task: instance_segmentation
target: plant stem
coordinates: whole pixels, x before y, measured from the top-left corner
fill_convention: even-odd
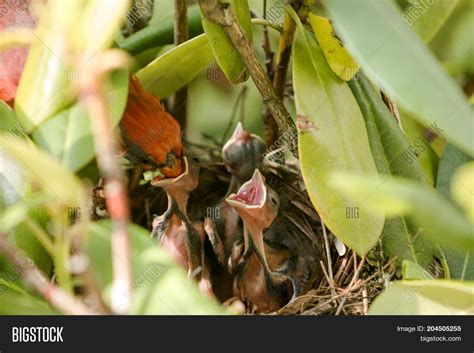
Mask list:
[[[276,71],[273,83],[278,97],[283,98],[288,67],[291,55],[291,49],[296,28],[296,24],[288,12],[287,10],[285,13],[283,28],[283,33],[280,38],[276,64]],[[302,20],[303,23],[307,15],[307,10],[303,0],[288,0],[288,6],[290,6],[298,13]]]
[[[176,46],[188,40],[189,36],[188,26],[187,11],[187,0],[174,0],[175,13],[174,32],[174,42],[175,46]],[[187,86],[185,86],[175,93],[174,100],[174,105],[173,114],[179,123],[182,129],[185,129],[186,125],[187,107],[188,94],[188,90]]]
[[[48,253],[52,258],[54,255],[54,245],[51,239],[45,230],[35,221],[32,218],[28,217],[23,221],[27,227],[36,239]]]
[[[43,298],[62,313],[70,315],[93,315],[98,313],[91,310],[82,302],[59,287],[52,284],[36,266],[33,261],[20,253],[8,240],[7,236],[3,234],[0,234],[0,249],[12,264],[16,264],[20,270],[23,277],[34,286],[34,287]]]
[[[266,26],[264,27],[269,27],[281,33],[283,32],[283,28],[280,24],[272,22],[268,20],[260,18],[252,18],[251,20],[252,24]]]
[[[254,50],[241,25],[235,19],[235,17],[230,8],[225,8],[216,0],[199,0],[202,12],[210,21],[221,26],[242,58],[251,76],[265,103],[281,129],[288,132],[295,137],[297,133],[296,127],[288,111],[276,94],[272,84],[259,61]],[[292,146],[292,153],[297,156],[296,148]]]
[[[111,299],[111,305],[114,312],[124,314],[128,312],[130,304],[132,281],[131,252],[128,225],[130,218],[129,204],[125,184],[125,175],[116,157],[118,153],[118,146],[113,131],[106,103],[106,99],[103,85],[106,75],[113,70],[125,67],[129,64],[128,56],[120,50],[109,50],[109,51],[98,54],[87,65],[83,71],[86,75],[81,83],[81,99],[89,113],[98,165],[105,182],[104,188],[107,206],[113,225],[111,245],[112,246],[113,276]]]
[[[265,142],[268,147],[274,144],[278,139],[279,131],[278,126],[275,120],[271,114],[268,106],[266,106],[263,113],[263,122],[264,136]],[[273,67],[274,55],[271,48],[267,26],[264,26],[263,34],[264,36],[264,42],[263,47],[265,54],[265,60],[267,71],[268,76],[271,82],[273,81],[275,72]],[[263,15],[265,21],[266,19],[267,2],[268,1],[264,0],[264,4]]]

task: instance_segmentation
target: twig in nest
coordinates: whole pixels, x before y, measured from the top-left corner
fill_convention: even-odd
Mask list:
[[[325,245],[328,268],[328,271],[330,280],[329,284],[330,284],[333,295],[335,295],[334,282],[333,272],[332,267],[332,263],[330,251],[328,238],[325,225],[323,221],[321,219],[321,223]]]
[[[354,252],[354,268],[357,268],[354,272],[353,277],[351,281],[347,287],[346,295],[344,295],[341,301],[337,310],[336,311],[336,316],[337,314],[338,316],[342,309],[347,298],[347,294],[353,290],[352,287],[356,282],[359,276],[359,274],[365,261],[365,257],[364,259],[363,257],[358,266],[356,265],[357,259],[357,257]]]
[[[118,313],[127,313],[130,305],[132,275],[131,264],[130,240],[128,232],[128,225],[130,218],[129,202],[126,191],[125,176],[116,156],[119,150],[113,132],[107,107],[103,84],[106,76],[110,72],[127,66],[129,62],[128,57],[123,52],[116,50],[111,50],[95,56],[83,69],[85,76],[81,84],[81,100],[89,113],[98,165],[105,180],[105,193],[107,208],[113,224],[112,245],[113,273],[114,277],[112,286],[111,301],[113,310]]]
[[[39,270],[31,259],[24,256],[12,245],[5,234],[0,234],[0,249],[11,263],[16,265],[21,269],[21,273],[24,278],[33,285],[36,290],[45,300],[62,313],[70,315],[95,315],[99,313],[89,309],[85,304],[71,295],[61,288],[49,282],[42,272]]]

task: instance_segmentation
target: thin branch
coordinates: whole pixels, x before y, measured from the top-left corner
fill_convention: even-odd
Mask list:
[[[175,46],[179,45],[185,42],[189,39],[188,23],[187,12],[187,0],[174,0],[175,13],[174,30],[174,42]],[[182,129],[186,128],[187,105],[188,96],[188,92],[187,85],[175,93],[174,100],[174,105],[173,114],[179,123]]]
[[[128,225],[130,218],[129,204],[125,184],[125,176],[117,158],[119,151],[116,139],[114,135],[106,103],[105,94],[103,85],[106,75],[113,70],[125,67],[128,63],[128,57],[123,53],[117,50],[110,50],[95,57],[83,71],[85,75],[81,89],[81,99],[88,111],[90,117],[92,130],[94,138],[97,160],[101,173],[105,180],[105,193],[107,208],[113,224],[112,242],[113,266],[113,273],[114,277],[112,287],[111,300],[112,308],[119,313],[127,313],[130,305],[132,275],[130,241],[128,230]]]
[[[267,146],[271,146],[278,140],[279,134],[278,126],[269,109],[268,106],[266,106],[263,113],[263,123],[264,135],[265,141]],[[274,73],[275,75],[273,64],[274,58],[274,54],[271,49],[268,31],[267,26],[264,26],[263,34],[264,36],[264,42],[263,47],[265,54],[265,60],[267,71],[268,76],[271,82],[274,80]],[[266,10],[267,2],[268,1],[264,0],[263,18],[266,20]]]
[[[252,24],[259,25],[272,28],[280,33],[284,32],[283,31],[283,29],[282,25],[279,24],[262,18],[252,18],[251,20]]]
[[[198,0],[203,14],[212,22],[221,26],[242,58],[256,86],[281,130],[289,132],[291,136],[296,136],[297,132],[296,127],[289,113],[284,105],[277,95],[270,80],[259,61],[253,48],[242,27],[236,19],[230,8],[220,3],[216,0]],[[292,153],[297,156],[296,146],[292,146]]]
[[[276,62],[276,71],[273,83],[274,85],[277,96],[281,98],[283,97],[288,67],[291,55],[291,50],[294,34],[296,29],[296,25],[289,13],[286,10],[285,14],[283,28],[283,33],[280,39]],[[293,7],[293,8],[297,13],[302,5],[303,0],[288,0],[288,5]]]
[[[69,294],[61,288],[51,283],[37,267],[31,259],[26,257],[17,250],[10,242],[5,234],[0,234],[0,249],[12,264],[16,264],[25,280],[32,284],[35,289],[45,300],[62,313],[70,315],[96,315],[98,313],[91,310],[81,301]]]

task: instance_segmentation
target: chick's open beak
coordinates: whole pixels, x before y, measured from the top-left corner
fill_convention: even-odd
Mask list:
[[[226,146],[230,146],[231,145],[240,143],[243,144],[247,143],[250,139],[251,137],[250,133],[244,128],[241,122],[239,122],[236,127],[231,137],[226,143],[223,148],[224,152],[226,150]]]
[[[263,176],[260,171],[256,169],[251,179],[242,185],[236,194],[231,194],[226,200],[228,204],[235,208],[243,220],[246,230],[257,250],[263,258],[266,264],[264,249],[263,238],[263,230],[269,226],[273,220],[273,218],[268,216],[268,208],[266,207],[267,195],[267,188]]]

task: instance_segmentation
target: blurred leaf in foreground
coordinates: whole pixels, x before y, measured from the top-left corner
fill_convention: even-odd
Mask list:
[[[427,127],[436,123],[451,142],[471,155],[474,155],[474,140],[471,135],[474,128],[474,119],[466,98],[458,85],[450,78],[425,45],[402,18],[395,4],[389,0],[353,0],[349,7],[346,0],[328,0],[325,4],[338,31],[349,51],[371,78],[377,82],[385,92],[394,97],[399,105]]]
[[[467,220],[463,213],[454,207],[450,202],[426,185],[404,178],[382,176],[380,181],[375,181],[373,177],[356,175],[340,172],[333,174],[330,183],[342,193],[351,197],[362,204],[368,210],[375,213],[385,213],[386,217],[405,215],[409,216],[412,221],[424,230],[418,236],[428,237],[434,241],[452,248],[474,251],[474,225]],[[369,191],[372,192],[369,198],[365,197]]]
[[[474,304],[473,300],[474,286],[474,282],[463,282],[443,280],[423,280],[421,281],[401,281],[393,283],[392,285],[376,298],[369,310],[369,315],[474,315]]]
[[[155,240],[151,238],[149,232],[138,226],[131,224],[129,230],[132,241],[132,251],[133,273],[131,314],[142,315],[175,314],[222,314],[226,313],[225,309],[213,299],[204,297],[200,292],[196,283],[188,278],[186,273],[165,251],[160,248]],[[111,252],[110,240],[112,229],[109,221],[103,221],[91,224],[90,235],[87,247],[93,273],[97,282],[107,298],[109,294],[112,281],[112,262],[114,256]],[[114,258],[115,262],[121,260]]]

